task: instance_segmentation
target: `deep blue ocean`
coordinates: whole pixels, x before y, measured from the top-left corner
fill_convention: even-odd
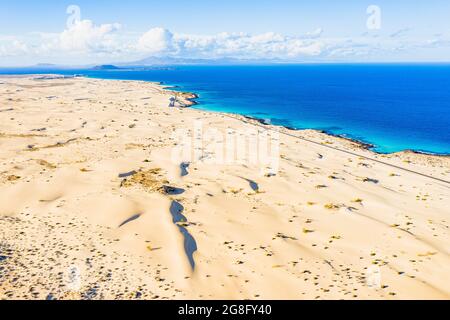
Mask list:
[[[425,65],[413,64],[409,65],[403,64],[328,64],[312,65],[237,66],[180,66],[150,70],[105,70],[15,69],[0,69],[0,74],[50,73],[67,75],[78,74],[94,78],[158,81],[171,86],[177,86],[177,90],[197,93],[200,97],[196,108],[213,111],[236,113],[263,119],[270,119],[272,123],[301,129],[308,128],[318,129],[355,139],[374,145],[373,151],[388,153],[409,149],[431,153],[450,154],[450,65],[429,64]]]

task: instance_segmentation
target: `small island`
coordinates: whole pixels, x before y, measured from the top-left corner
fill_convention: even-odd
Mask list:
[[[98,65],[100,66],[96,66],[91,69],[94,70],[117,70],[122,69],[114,65]]]

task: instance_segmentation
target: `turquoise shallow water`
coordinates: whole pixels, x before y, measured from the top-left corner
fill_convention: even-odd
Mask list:
[[[429,153],[450,154],[450,65],[397,65],[393,64],[343,65],[288,65],[266,66],[187,66],[150,70],[120,70],[106,71],[102,70],[0,69],[0,74],[52,73],[65,74],[80,74],[95,78],[156,81],[177,86],[177,90],[194,92],[200,95],[198,108],[213,111],[237,113],[269,120],[275,124],[298,128],[313,128],[359,140],[374,145],[373,149],[378,152],[387,153],[410,149]]]

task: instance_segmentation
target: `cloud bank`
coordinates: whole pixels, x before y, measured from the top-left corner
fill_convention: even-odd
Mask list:
[[[96,25],[92,20],[78,20],[59,33],[44,33],[34,32],[24,37],[0,36],[0,58],[17,58],[22,57],[39,61],[79,61],[84,63],[97,62],[126,62],[151,56],[164,57],[215,59],[222,58],[280,60],[296,62],[309,61],[336,61],[354,59],[369,60],[374,57],[392,54],[409,50],[436,49],[439,45],[449,47],[450,40],[440,34],[433,39],[411,40],[406,37],[412,29],[403,29],[387,34],[368,32],[359,36],[335,38],[328,37],[322,28],[294,36],[289,36],[272,32],[257,34],[223,32],[215,35],[205,35],[176,33],[161,27],[152,28],[142,34],[128,33],[117,23]]]
[[[74,23],[71,28],[64,30],[59,36],[59,40],[55,49],[60,49],[63,51],[76,53],[103,52],[108,53],[115,50],[119,46],[114,35],[121,27],[121,25],[117,23],[113,24],[105,24],[97,26],[90,20],[82,20]]]

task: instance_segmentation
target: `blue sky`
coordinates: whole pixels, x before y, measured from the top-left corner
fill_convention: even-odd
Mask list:
[[[26,1],[0,1],[0,65],[23,65],[44,62],[68,64],[82,64],[133,61],[149,56],[172,56],[190,58],[215,58],[230,57],[242,59],[275,59],[295,62],[322,61],[448,61],[450,56],[450,1],[387,0],[305,1],[291,0],[267,1],[237,0],[219,1],[194,0],[188,1],[139,1],[93,0],[65,1],[58,0]],[[67,20],[71,15],[66,12],[69,5],[76,5],[82,14],[68,25]],[[368,19],[373,23],[368,28]]]

